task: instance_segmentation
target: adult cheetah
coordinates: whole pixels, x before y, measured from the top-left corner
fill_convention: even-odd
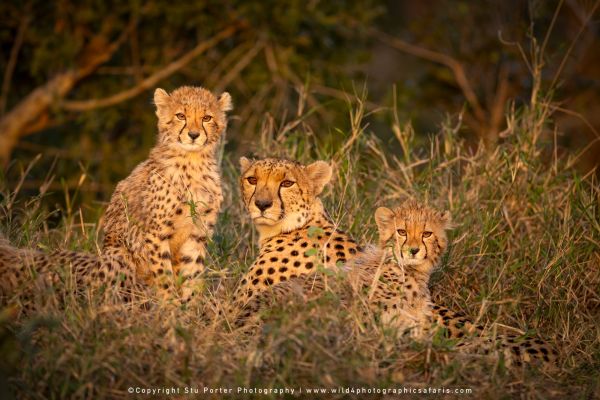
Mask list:
[[[332,167],[324,161],[317,161],[308,165],[302,165],[294,161],[270,158],[252,161],[243,157],[240,159],[241,173],[240,184],[244,204],[259,234],[259,255],[243,278],[233,297],[236,308],[241,309],[258,294],[290,279],[313,272],[318,269],[339,267],[358,254],[361,250],[354,240],[335,225],[327,215],[319,196],[332,177]]]
[[[182,302],[189,300],[201,283],[199,277],[203,270],[207,241],[211,236],[222,200],[220,171],[216,156],[220,138],[227,126],[226,112],[232,109],[231,96],[226,92],[216,96],[204,88],[183,86],[169,94],[163,89],[155,89],[154,98],[158,120],[158,141],[146,160],[139,164],[130,175],[117,185],[105,214],[103,248],[99,257],[93,254],[59,250],[48,254],[36,251],[14,248],[5,243],[0,243],[3,255],[0,259],[0,283],[2,292],[7,295],[18,285],[31,278],[30,270],[46,275],[51,280],[57,280],[56,265],[70,265],[79,284],[129,290],[141,283],[157,288],[163,297],[172,296],[176,281],[180,285]]]

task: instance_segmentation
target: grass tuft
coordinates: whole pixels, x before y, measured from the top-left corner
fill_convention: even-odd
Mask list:
[[[369,114],[363,109],[364,98],[349,99],[349,131],[334,129],[322,136],[303,116],[279,122],[267,116],[259,140],[250,151],[258,157],[272,156],[293,158],[306,163],[317,159],[334,160],[335,178],[322,198],[334,221],[363,244],[376,241],[373,212],[380,205],[394,206],[411,196],[452,212],[454,224],[450,247],[430,286],[434,300],[470,316],[491,332],[505,328],[517,333],[537,334],[556,343],[561,355],[557,370],[550,373],[533,368],[507,369],[503,359],[458,353],[452,342],[438,336],[427,342],[400,341],[373,320],[366,324],[355,307],[342,308],[336,295],[303,304],[282,304],[269,311],[266,323],[251,336],[232,328],[228,321],[201,322],[201,310],[211,297],[222,299],[233,290],[256,255],[256,236],[239,200],[237,161],[224,151],[222,155],[226,199],[209,251],[206,297],[183,309],[158,304],[146,309],[139,304],[101,303],[93,296],[74,296],[75,288],[35,292],[36,312],[24,312],[18,306],[31,287],[11,299],[0,314],[0,368],[16,398],[130,398],[127,387],[250,387],[271,388],[440,386],[471,388],[478,398],[519,397],[528,398],[591,398],[598,390],[600,357],[600,189],[594,175],[582,176],[569,167],[571,159],[555,157],[552,138],[546,136],[552,119],[542,102],[508,113],[509,126],[495,150],[471,149],[459,139],[460,121],[449,119],[428,141],[419,141],[410,125],[401,125],[394,109]],[[46,221],[57,212],[44,203],[44,187],[37,198],[19,198],[18,189],[3,187],[0,208],[1,232],[17,245],[41,249],[62,247],[97,251],[100,222],[85,223],[73,206],[73,195],[57,226],[49,228]],[[392,139],[386,142],[368,131],[369,120],[388,120]]]

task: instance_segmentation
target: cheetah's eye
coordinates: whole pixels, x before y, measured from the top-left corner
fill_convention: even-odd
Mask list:
[[[281,182],[280,186],[283,187],[291,187],[295,182],[289,180],[285,180]]]
[[[181,120],[185,120],[186,117],[185,116],[183,113],[179,113],[175,114],[178,119]]]
[[[256,185],[257,183],[257,178],[255,177],[248,177],[247,179],[248,183],[252,185]]]
[[[425,231],[422,236],[424,237],[422,238],[427,238],[431,236],[432,234],[433,233],[429,231]]]
[[[404,236],[406,236],[406,230],[402,229],[398,229],[397,231],[399,235]]]
[[[207,122],[211,120],[212,118],[212,116],[208,115],[204,115],[206,116],[203,116],[202,120],[203,122]]]

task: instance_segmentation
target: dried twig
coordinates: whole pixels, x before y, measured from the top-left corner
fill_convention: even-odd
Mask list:
[[[83,52],[77,67],[58,74],[42,85],[35,89],[0,119],[0,163],[7,163],[11,152],[19,138],[24,135],[27,127],[39,120],[41,115],[45,113],[53,102],[63,97],[82,79],[89,75],[100,65],[107,61],[122,44],[138,21],[136,18],[132,18],[128,26],[113,43],[109,43],[107,39],[107,32],[103,30],[90,40]],[[104,28],[108,28],[108,22]]]
[[[148,77],[132,88],[102,99],[64,101],[59,105],[64,109],[70,111],[86,111],[109,106],[119,103],[134,97],[154,86],[160,81],[176,72],[205,51],[215,46],[223,40],[233,35],[237,31],[238,26],[232,26],[223,30],[216,35],[209,39],[200,43],[195,47],[184,55]]]
[[[416,45],[407,42],[387,34],[372,27],[369,31],[370,35],[380,41],[396,49],[404,52],[445,66],[451,70],[457,83],[464,95],[467,101],[472,108],[477,119],[483,121],[487,118],[485,112],[480,103],[476,94],[467,77],[465,69],[461,63],[451,56]]]

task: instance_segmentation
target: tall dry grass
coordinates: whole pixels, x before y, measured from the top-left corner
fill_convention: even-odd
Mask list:
[[[460,140],[461,117],[451,118],[425,141],[419,139],[410,126],[401,124],[394,108],[365,112],[363,96],[348,98],[349,132],[313,126],[303,117],[312,111],[301,106],[296,117],[280,121],[266,116],[260,138],[249,152],[257,156],[289,157],[306,163],[315,159],[333,160],[336,175],[323,197],[331,217],[362,244],[375,241],[374,209],[381,205],[395,205],[412,196],[452,212],[455,226],[449,250],[430,285],[435,300],[474,318],[491,332],[500,329],[539,335],[556,343],[561,355],[556,371],[547,372],[532,368],[506,369],[503,359],[456,352],[452,342],[437,338],[425,342],[401,341],[378,324],[357,318],[356,309],[342,307],[334,294],[305,304],[283,304],[268,312],[265,324],[252,335],[233,329],[229,321],[216,319],[206,323],[199,316],[204,305],[213,297],[226,306],[228,297],[256,255],[256,236],[239,200],[237,162],[226,151],[221,152],[226,199],[210,249],[205,298],[183,309],[159,304],[140,308],[145,298],[133,303],[101,302],[93,292],[78,296],[66,268],[64,287],[34,291],[29,285],[8,301],[0,315],[1,393],[19,398],[131,398],[128,387],[297,388],[330,387],[432,387],[471,388],[476,398],[590,398],[598,394],[600,360],[600,189],[594,175],[580,176],[572,168],[572,158],[557,155],[549,106],[541,100],[507,111],[508,127],[499,146],[493,151],[470,148]],[[38,198],[21,198],[17,188],[4,187],[0,213],[1,231],[19,246],[46,249],[61,247],[96,251],[99,240],[98,204],[82,212],[74,207],[77,193],[67,195],[59,226],[51,228],[46,224],[51,213],[43,204],[44,186]],[[368,123],[386,123],[392,140],[384,141],[369,131]],[[24,299],[36,305],[33,312],[22,312]],[[322,398],[362,397],[351,394],[316,396]]]

